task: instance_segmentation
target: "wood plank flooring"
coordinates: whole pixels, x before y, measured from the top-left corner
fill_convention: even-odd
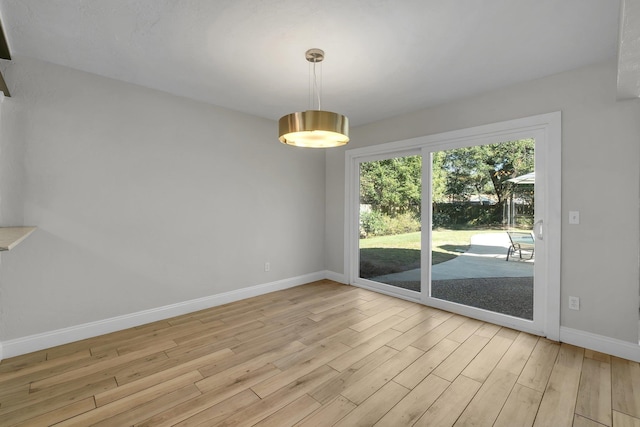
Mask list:
[[[239,426],[540,426],[640,426],[640,364],[544,339],[358,288],[322,281],[6,360],[0,362],[0,426]]]

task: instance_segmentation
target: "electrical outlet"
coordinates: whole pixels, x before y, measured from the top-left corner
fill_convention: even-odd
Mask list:
[[[264,270],[265,272],[269,272],[270,270],[270,262],[265,262],[264,266]]]
[[[571,296],[569,298],[569,309],[574,310],[579,310],[580,308],[580,301],[579,297]]]
[[[570,211],[569,214],[569,224],[573,224],[575,225],[580,224],[580,216],[579,211]]]

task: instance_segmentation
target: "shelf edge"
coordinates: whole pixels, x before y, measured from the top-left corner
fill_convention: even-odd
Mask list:
[[[7,251],[12,249],[20,243],[30,235],[38,227],[32,226],[25,226],[23,227],[0,227],[0,251]]]

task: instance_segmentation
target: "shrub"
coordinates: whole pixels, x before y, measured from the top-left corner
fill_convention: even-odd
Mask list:
[[[377,211],[361,212],[360,219],[360,237],[368,237],[384,235],[401,234],[420,231],[421,227],[420,222],[413,214],[409,213],[401,214],[394,217],[389,216]]]
[[[385,224],[384,215],[377,211],[368,211],[360,213],[360,219],[361,237],[368,237],[377,235],[384,234]]]
[[[413,232],[420,231],[421,227],[420,221],[415,218],[413,214],[409,213],[401,214],[394,217],[384,216],[385,227],[384,234],[387,235],[401,234]]]
[[[434,210],[433,221],[434,227],[450,228],[460,226],[474,226],[497,225],[502,223],[502,207],[499,205],[479,205],[473,204],[456,202],[458,203],[438,203]]]
[[[449,215],[445,213],[441,212],[435,212],[432,217],[432,221],[434,229],[435,228],[443,228],[450,225],[452,221]]]

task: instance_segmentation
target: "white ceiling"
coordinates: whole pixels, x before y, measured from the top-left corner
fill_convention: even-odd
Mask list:
[[[0,0],[0,10],[12,55],[32,57],[271,119],[309,108],[308,92],[309,70],[303,53],[314,46],[327,51],[322,70],[323,108],[349,116],[352,126],[406,113],[452,100],[617,57],[620,0],[214,0]]]

